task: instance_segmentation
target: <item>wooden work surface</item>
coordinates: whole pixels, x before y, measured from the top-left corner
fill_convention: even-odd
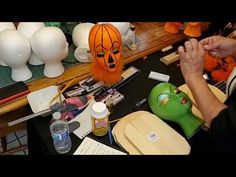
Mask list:
[[[123,58],[124,57],[123,61],[124,65],[136,60],[140,59],[157,51],[163,48],[187,38],[181,30],[178,34],[172,34],[165,32],[163,28],[164,22],[136,22],[132,23],[136,28],[136,35],[138,40],[137,45],[137,49],[133,51],[129,50],[128,48],[124,50]],[[64,74],[56,78],[51,79],[45,77],[31,82],[27,84],[31,92],[53,85],[60,85],[62,86],[67,84],[71,79],[76,78],[72,85],[78,84],[78,81],[82,80],[90,76],[90,64],[81,64],[72,67],[65,70]],[[21,98],[0,106],[0,119],[2,114],[18,109],[28,104],[26,96]],[[203,31],[208,29],[210,23],[204,22],[202,26]]]

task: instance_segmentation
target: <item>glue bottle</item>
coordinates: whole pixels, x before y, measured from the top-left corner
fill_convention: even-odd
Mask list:
[[[94,135],[98,136],[102,136],[106,135],[109,129],[109,112],[107,108],[105,103],[101,102],[97,102],[92,105],[91,115],[92,125],[92,130]]]

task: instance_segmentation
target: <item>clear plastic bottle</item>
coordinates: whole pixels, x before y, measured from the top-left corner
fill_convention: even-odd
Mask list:
[[[137,48],[136,42],[135,39],[136,38],[135,27],[134,25],[131,25],[130,30],[132,31],[132,35],[131,40],[129,46],[130,49],[132,50],[136,50]]]
[[[50,130],[54,145],[55,149],[58,153],[63,154],[69,152],[71,148],[71,139],[69,135],[69,129],[68,124],[66,120],[60,119],[61,118],[61,114],[60,112],[56,112],[54,113],[53,114],[53,118],[51,122],[50,123]]]

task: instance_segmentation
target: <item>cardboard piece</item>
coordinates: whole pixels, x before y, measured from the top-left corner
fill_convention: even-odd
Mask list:
[[[186,155],[190,153],[190,146],[184,137],[183,137],[162,120],[155,115],[145,111],[139,111],[130,114],[121,119],[116,125],[113,129],[112,132],[118,144],[119,144],[126,150],[131,154],[160,155]]]

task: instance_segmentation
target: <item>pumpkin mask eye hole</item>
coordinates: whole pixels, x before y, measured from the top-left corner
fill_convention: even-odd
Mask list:
[[[98,52],[97,55],[97,57],[104,57],[105,55],[105,53],[103,52]]]
[[[119,53],[119,49],[117,48],[112,50],[113,54],[118,54]]]

